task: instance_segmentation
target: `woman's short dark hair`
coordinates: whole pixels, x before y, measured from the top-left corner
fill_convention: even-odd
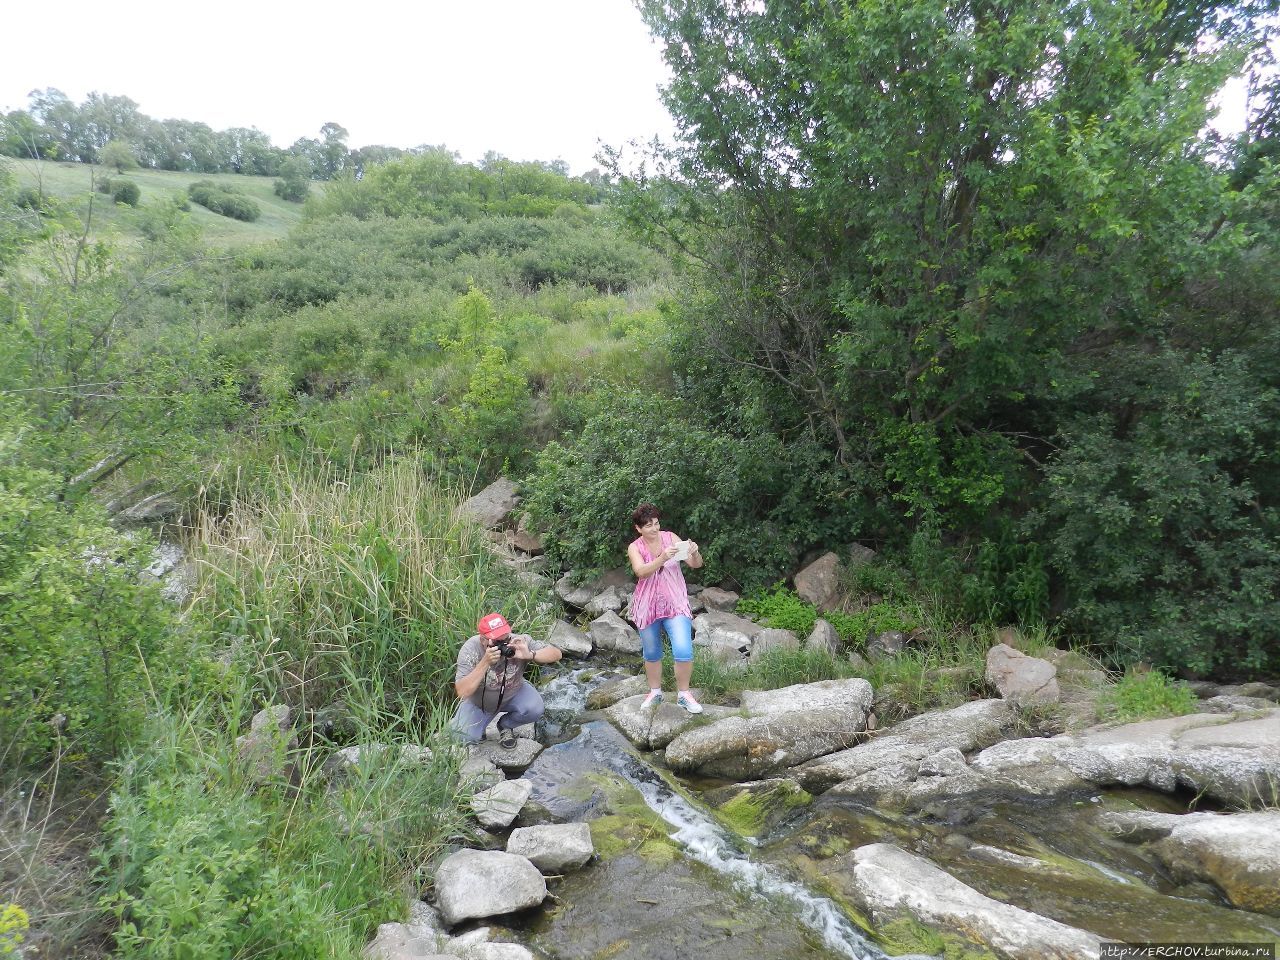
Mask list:
[[[643,527],[652,520],[660,519],[660,512],[656,506],[650,503],[642,503],[635,510],[632,515],[633,524],[637,527]]]

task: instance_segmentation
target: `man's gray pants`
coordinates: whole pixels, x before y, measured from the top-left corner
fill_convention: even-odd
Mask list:
[[[499,705],[497,692],[486,690],[484,701],[489,710],[485,710],[468,700],[461,701],[452,723],[466,741],[475,742],[481,741],[489,724],[498,713],[504,714],[498,722],[499,729],[511,729],[524,724],[534,722],[541,718],[544,712],[543,700],[539,692],[527,680],[522,680],[515,692],[503,696]]]

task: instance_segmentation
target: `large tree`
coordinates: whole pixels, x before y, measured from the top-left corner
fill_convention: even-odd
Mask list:
[[[1050,460],[1083,431],[1079,419],[1107,414],[1106,435],[1122,438],[1169,395],[1141,390],[1115,410],[1118,370],[1139,369],[1142,356],[1191,357],[1199,347],[1191,282],[1222,270],[1257,243],[1247,210],[1203,135],[1212,97],[1260,38],[1259,22],[1277,2],[992,0],[642,0],[641,11],[662,44],[674,77],[665,96],[678,125],[680,142],[623,179],[627,208],[634,224],[668,244],[694,269],[686,311],[696,330],[692,344],[735,389],[764,397],[771,428],[787,436],[800,431],[828,445],[837,468],[874,485],[916,519],[957,536],[989,532],[993,507],[1003,514],[1034,506]],[[1216,466],[1203,480],[1237,485],[1232,516],[1249,512],[1256,461],[1201,438]],[[1235,537],[1203,518],[1175,526],[1177,549],[1194,552],[1197,538]],[[1235,563],[1275,561],[1273,500],[1257,506],[1263,547]],[[1125,589],[1149,592],[1159,570],[1177,569],[1191,582],[1204,570],[1152,562]],[[1184,362],[1163,373],[1169,391],[1194,378]],[[1094,587],[1072,582],[1068,608]],[[1079,550],[1063,547],[1058,564],[1079,563]],[[1131,485],[1114,493],[1140,502],[1147,494]]]

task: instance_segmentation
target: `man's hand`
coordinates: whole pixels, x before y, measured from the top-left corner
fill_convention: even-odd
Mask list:
[[[515,659],[526,661],[533,661],[533,653],[529,650],[528,642],[530,638],[526,635],[513,635],[510,639],[510,648]]]
[[[496,646],[489,645],[485,648],[481,663],[487,670],[497,665],[503,657]]]

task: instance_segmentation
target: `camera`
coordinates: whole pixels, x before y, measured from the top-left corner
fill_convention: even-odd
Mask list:
[[[494,641],[493,645],[498,651],[503,658],[509,658],[511,654],[511,639],[508,637]]]

